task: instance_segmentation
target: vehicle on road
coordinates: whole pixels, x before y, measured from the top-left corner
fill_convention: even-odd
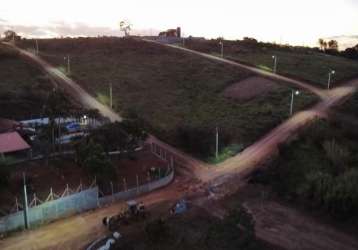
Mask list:
[[[128,225],[134,222],[142,221],[146,219],[149,215],[145,208],[143,201],[138,203],[138,202],[134,200],[132,200],[127,202],[127,206],[126,209],[113,216],[109,217],[104,217],[102,221],[105,226],[111,231],[115,231],[116,230],[122,225]]]

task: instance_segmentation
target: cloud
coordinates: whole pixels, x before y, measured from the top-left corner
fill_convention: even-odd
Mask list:
[[[0,18],[0,23],[7,23],[7,20]]]
[[[30,38],[33,37],[43,38],[58,37],[68,37],[89,36],[93,37],[98,36],[123,36],[123,33],[119,29],[102,26],[90,26],[84,23],[79,22],[75,23],[68,23],[61,21],[55,21],[46,26],[11,25],[4,24],[0,24],[0,32],[2,33],[8,29],[12,29],[21,36]],[[130,33],[137,35],[156,35],[160,32],[157,30],[141,30],[135,29]]]
[[[339,45],[339,49],[342,50],[356,46],[358,43],[358,35],[342,35],[338,36],[334,36],[325,38],[325,40],[337,40],[337,41]]]

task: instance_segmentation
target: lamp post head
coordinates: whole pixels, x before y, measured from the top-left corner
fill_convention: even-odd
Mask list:
[[[335,74],[335,70],[331,70],[331,74]]]
[[[274,55],[271,57],[274,59],[277,57]]]
[[[295,95],[299,95],[300,93],[297,89],[295,92]]]

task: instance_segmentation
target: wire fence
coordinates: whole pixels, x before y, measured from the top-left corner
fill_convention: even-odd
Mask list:
[[[109,195],[100,190],[96,178],[86,187],[81,181],[79,185],[72,188],[67,184],[62,192],[55,192],[51,187],[48,194],[42,198],[38,197],[36,193],[32,194],[27,204],[27,210],[25,206],[24,198],[21,200],[15,197],[15,202],[8,214],[0,218],[0,233],[11,231],[25,227],[25,216],[31,226],[40,224],[73,214],[82,212],[115,202],[119,200],[131,199],[137,196],[167,185],[174,179],[174,157],[168,153],[165,149],[158,146],[152,146],[152,153],[167,163],[167,169],[157,169],[156,172],[149,173],[147,177],[141,180],[137,174],[135,185],[128,185],[126,178],[117,183],[109,182],[110,190]],[[26,209],[28,215],[25,215]]]

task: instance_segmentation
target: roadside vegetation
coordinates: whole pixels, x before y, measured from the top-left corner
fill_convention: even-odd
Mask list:
[[[64,56],[71,55],[71,77],[105,104],[109,105],[109,85],[113,85],[113,99],[114,109],[122,114],[135,113],[143,119],[148,131],[173,145],[178,146],[190,153],[205,160],[214,155],[215,149],[215,128],[220,127],[220,150],[232,144],[240,144],[246,147],[266,132],[288,117],[291,89],[278,83],[278,87],[273,90],[244,102],[227,98],[223,95],[223,91],[232,84],[252,76],[249,72],[227,65],[209,60],[161,46],[133,39],[107,38],[79,38],[77,39],[61,39],[39,40],[40,56],[59,68],[65,66]],[[304,91],[295,101],[295,112],[313,103],[317,99]],[[33,49],[34,40],[24,40],[20,45],[25,48]]]
[[[255,237],[254,222],[251,216],[242,208],[238,208],[232,211],[222,220],[215,218],[203,211],[193,208],[193,211],[189,211],[184,214],[174,216],[164,219],[157,219],[147,223],[143,230],[127,235],[117,243],[114,249],[118,250],[123,249],[130,250],[173,249],[201,249],[209,250],[213,249],[238,250],[272,249],[259,242]]]
[[[224,41],[224,57],[228,59],[257,67],[268,71],[272,71],[274,63],[272,56],[277,56],[277,73],[310,82],[315,85],[326,87],[328,79],[328,73],[332,70],[336,70],[331,83],[338,83],[358,76],[358,61],[322,52],[318,48],[314,49],[306,47],[295,47],[287,45],[279,45],[275,44],[258,42],[254,39],[250,38],[236,41]],[[206,40],[187,39],[185,45],[186,48],[220,56],[220,39]]]
[[[309,209],[318,209],[326,212],[336,218],[354,221],[358,218],[358,151],[356,147],[356,142],[358,139],[358,135],[354,129],[348,129],[342,122],[331,122],[323,120],[319,120],[308,129],[296,140],[289,145],[281,145],[279,158],[273,162],[263,174],[256,176],[255,180],[267,184],[271,185],[276,192],[288,200],[293,201],[304,206]]]

